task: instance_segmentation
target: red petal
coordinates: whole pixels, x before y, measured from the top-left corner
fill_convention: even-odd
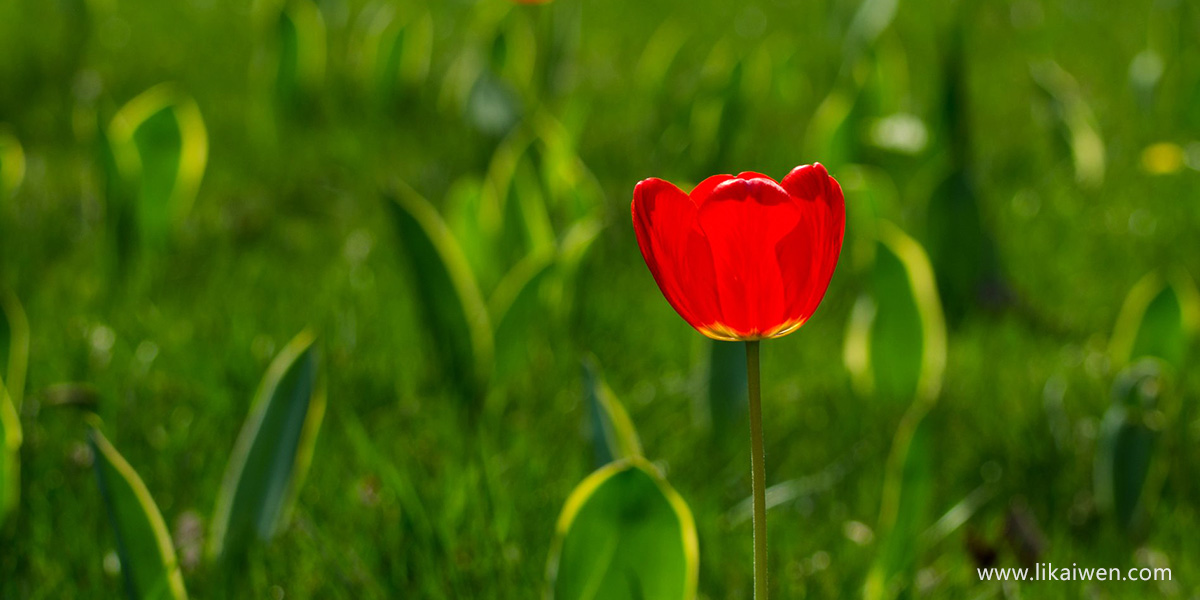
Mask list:
[[[840,187],[821,164],[796,167],[783,181],[782,185],[794,199],[803,213],[802,225],[782,241],[779,247],[779,258],[788,286],[788,304],[793,307],[792,317],[804,322],[811,316],[824,296],[838,259],[844,235],[845,213],[843,192]]]
[[[766,175],[760,173],[749,171],[738,173],[737,178],[742,179],[763,179],[768,180],[774,182],[774,179]]]
[[[664,296],[675,310],[692,326],[699,329],[716,318],[716,292],[713,280],[713,259],[708,245],[696,227],[696,205],[677,187],[663,180],[651,178],[640,182],[635,188],[631,207],[635,232],[645,261]]]
[[[731,179],[717,186],[699,210],[699,224],[711,247],[715,270],[715,281],[719,302],[722,328],[745,338],[767,337],[788,325],[789,313],[796,312],[788,308],[784,278],[776,251],[779,243],[800,225],[802,216],[798,206],[781,186],[768,178]]]
[[[703,204],[711,195],[714,189],[721,184],[735,178],[730,175],[715,175],[705,179],[693,189],[690,195],[691,200],[698,206]]]

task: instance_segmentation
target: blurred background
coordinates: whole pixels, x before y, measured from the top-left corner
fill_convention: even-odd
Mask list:
[[[578,483],[612,458],[642,454],[690,507],[699,541],[699,597],[748,599],[752,588],[744,350],[704,339],[670,309],[643,263],[629,222],[634,183],[654,175],[688,188],[711,174],[755,170],[781,179],[794,166],[820,160],[844,186],[848,215],[845,249],[822,307],[798,333],[762,345],[772,585],[778,597],[1200,598],[1200,463],[1194,340],[1200,305],[1192,278],[1200,272],[1200,6],[1187,2],[792,0],[681,3],[302,0],[135,2],[112,0],[18,0],[0,3],[0,373],[6,389],[0,533],[0,597],[113,597],[131,589],[131,505],[163,518],[142,528],[173,549],[185,587],[195,597],[530,598],[552,587],[557,515]],[[981,583],[975,568],[1040,563],[1172,569],[1171,582]],[[286,481],[289,494],[248,492],[260,481]]]

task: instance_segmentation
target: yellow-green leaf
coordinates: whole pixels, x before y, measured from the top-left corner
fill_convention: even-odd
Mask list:
[[[320,361],[314,335],[306,329],[292,339],[270,365],[256,394],[249,414],[235,445],[227,466],[217,501],[209,550],[212,555],[223,558],[239,555],[255,539],[268,540],[287,523],[288,516],[310,464],[326,404],[324,384],[320,371]]]
[[[1106,169],[1106,147],[1094,112],[1087,103],[1081,86],[1070,74],[1054,61],[1045,61],[1031,65],[1030,71],[1034,81],[1050,98],[1065,137],[1071,150],[1077,183],[1095,189],[1103,183]]]
[[[279,15],[277,24],[279,39],[278,69],[276,83],[276,91],[281,101],[295,103],[303,97],[317,92],[324,83],[327,47],[325,22],[319,7],[310,0],[288,0]]]
[[[186,217],[195,199],[205,170],[208,150],[207,132],[199,109],[194,101],[171,84],[161,84],[146,91],[129,102],[114,116],[106,132],[116,170],[115,175],[123,180],[122,188],[136,193],[135,207],[125,207],[123,198],[109,198],[110,210],[117,219],[127,209],[136,223],[136,233],[145,244],[158,245],[165,241],[174,227]]]
[[[0,382],[0,526],[4,523],[8,515],[16,509],[19,503],[20,483],[20,447],[22,443],[22,431],[18,414],[8,393],[2,382]]]
[[[686,503],[645,459],[632,459],[609,464],[593,473],[577,486],[568,499],[557,523],[555,539],[548,565],[551,598],[555,600],[690,600],[696,597],[699,560],[698,541],[694,521]]]
[[[187,597],[182,576],[170,536],[162,516],[141,478],[97,428],[99,422],[95,422],[89,432],[89,440],[94,456],[94,466],[99,487],[107,506],[109,518],[115,532],[121,569],[130,597],[138,600],[181,600]]]
[[[1177,369],[1182,369],[1200,323],[1200,297],[1190,276],[1180,269],[1165,275],[1158,271],[1152,272],[1141,279],[1129,293],[1120,311],[1111,341],[1110,352],[1114,365],[1119,367],[1143,357],[1152,356],[1163,360]]]
[[[389,4],[379,4],[364,10],[359,19],[356,34],[356,48],[360,78],[368,90],[375,94],[379,100],[389,100],[396,96],[401,88],[420,85],[426,78],[431,62],[433,39],[433,20],[428,10],[406,20],[397,16],[395,8]]]
[[[928,258],[919,244],[891,223],[880,221],[869,292],[861,296],[855,304],[849,324],[844,351],[844,361],[857,391],[866,396],[873,395],[900,401],[916,400],[930,403],[939,393],[946,360],[946,339],[945,324],[933,274]]]
[[[0,381],[7,389],[12,402],[19,413],[22,402],[24,390],[24,381],[27,367],[30,338],[29,325],[23,308],[16,295],[6,289],[0,289]]]
[[[898,401],[912,401],[895,433],[885,472],[878,527],[882,544],[868,575],[863,595],[870,600],[890,599],[911,584],[916,550],[929,519],[934,469],[928,422],[925,416],[939,395],[946,358],[946,329],[933,273],[922,246],[889,222],[879,221],[869,292],[860,297],[854,308],[847,333],[844,359],[858,393]]]

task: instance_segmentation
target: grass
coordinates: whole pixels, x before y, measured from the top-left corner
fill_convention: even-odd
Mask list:
[[[84,382],[96,388],[107,435],[146,481],[177,541],[192,597],[220,597],[228,592],[218,568],[188,559],[187,521],[210,521],[223,469],[262,372],[287,339],[309,324],[322,335],[329,392],[328,413],[291,525],[239,572],[239,595],[338,598],[525,598],[541,594],[555,516],[572,488],[594,468],[582,400],[580,357],[592,351],[633,418],[648,457],[661,467],[695,514],[701,543],[700,593],[707,598],[749,598],[751,582],[750,522],[730,518],[750,489],[745,435],[717,438],[697,426],[707,342],[672,312],[644,267],[629,223],[628,204],[635,181],[652,175],[692,183],[712,173],[754,170],[780,177],[797,164],[827,158],[804,153],[823,100],[846,82],[847,35],[860,4],[849,1],[668,4],[558,0],[544,7],[513,7],[500,0],[398,5],[403,15],[429,10],[436,30],[429,77],[382,107],[352,85],[350,48],[362,1],[320,2],[328,33],[328,77],[318,95],[291,106],[271,100],[275,35],[238,2],[112,3],[66,1],[0,6],[0,118],[24,145],[28,166],[22,188],[0,202],[0,278],[25,304],[32,332],[19,512],[0,529],[0,597],[118,596],[123,581],[105,565],[116,546],[87,456],[83,415],[48,403],[44,390],[59,382]],[[936,472],[932,508],[938,517],[983,484],[992,497],[964,526],[917,557],[920,587],[930,597],[1013,597],[1014,591],[977,581],[969,540],[994,548],[1002,565],[1017,564],[1003,532],[1012,514],[1030,514],[1046,541],[1042,561],[1125,568],[1165,559],[1175,575],[1172,583],[1026,584],[1024,597],[1193,597],[1200,588],[1196,501],[1197,380],[1183,368],[1174,392],[1186,408],[1157,456],[1170,475],[1145,534],[1131,541],[1095,510],[1091,492],[1095,439],[1116,367],[1106,360],[1108,339],[1125,293],[1148,270],[1178,265],[1200,276],[1200,255],[1188,250],[1200,223],[1195,169],[1155,177],[1140,167],[1143,148],[1164,140],[1187,148],[1200,134],[1200,48],[1200,11],[1186,3],[1109,5],[1020,2],[905,4],[863,51],[864,74],[850,122],[855,131],[900,110],[927,123],[930,143],[914,156],[887,151],[852,137],[845,162],[878,166],[900,190],[892,218],[921,242],[931,238],[925,209],[940,163],[964,160],[1014,302],[994,311],[972,306],[950,332],[945,386],[931,415]],[[535,80],[511,82],[525,114],[553,114],[605,193],[594,209],[607,225],[584,262],[571,319],[532,326],[525,369],[490,394],[487,408],[472,420],[434,360],[412,280],[378,190],[402,178],[439,206],[456,181],[482,178],[499,143],[444,91],[444,79],[473,47],[489,56],[518,38],[495,43],[485,15],[500,15],[501,29],[561,38],[554,70],[540,44]],[[876,527],[886,454],[905,406],[853,395],[840,357],[845,324],[864,279],[845,258],[818,313],[799,333],[762,346],[768,484],[825,473],[829,479],[770,512],[771,579],[777,598],[859,595],[879,540],[856,543],[845,532]],[[194,208],[169,248],[114,270],[93,126],[139,92],[169,79],[197,99],[209,133],[210,161]],[[1091,189],[1078,183],[1053,100],[1034,84],[1029,65],[1052,59],[1074,78],[1106,146],[1104,181]],[[955,28],[962,31],[967,145],[955,148],[946,129],[945,62]],[[1148,46],[1163,58],[1163,77],[1148,97],[1129,82],[1130,63]],[[647,48],[671,34],[682,40],[678,55],[652,80]],[[886,15],[888,2],[872,2],[866,15]]]

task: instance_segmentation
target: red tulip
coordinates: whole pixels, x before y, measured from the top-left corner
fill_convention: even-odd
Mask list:
[[[780,182],[754,172],[708,177],[688,195],[670,183],[653,177],[636,185],[632,203],[633,223],[643,257],[664,296],[681,317],[703,334],[713,339],[748,341],[779,337],[795,331],[809,319],[823,298],[839,256],[844,234],[845,214],[843,193],[837,183],[820,163],[797,167]]]

